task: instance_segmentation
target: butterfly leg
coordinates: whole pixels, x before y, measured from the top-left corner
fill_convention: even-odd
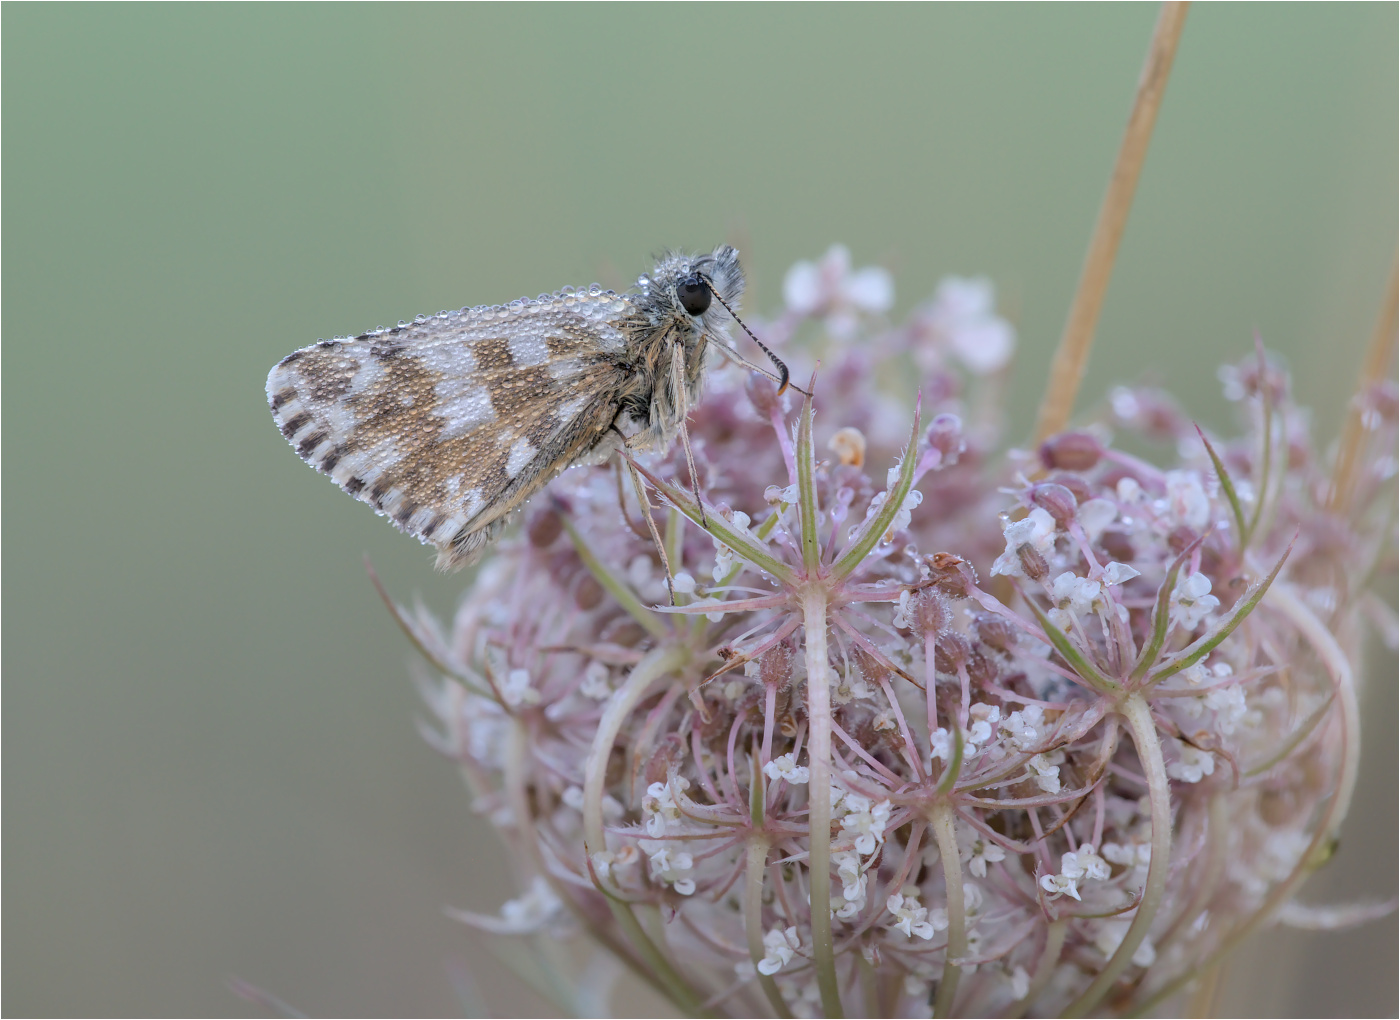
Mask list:
[[[652,539],[659,554],[666,574],[669,599],[672,606],[676,605],[674,594],[673,573],[666,550],[651,513],[652,507],[648,498],[640,475],[630,457],[624,452],[621,458],[626,462],[640,506]]]
[[[639,522],[633,519],[626,505],[626,493],[622,458],[616,458],[613,463],[619,506],[624,521],[631,532],[638,537],[644,540],[649,537],[647,532]]]
[[[679,415],[679,432],[686,459],[694,496],[699,510],[701,528],[709,529],[703,501],[700,492],[696,468],[688,433],[688,400],[683,380],[684,346],[677,341],[676,351],[671,360],[672,383]]]

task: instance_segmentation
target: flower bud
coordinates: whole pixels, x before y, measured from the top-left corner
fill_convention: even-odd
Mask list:
[[[966,449],[966,440],[963,433],[963,426],[959,416],[945,413],[935,417],[925,435],[930,448],[938,451],[942,456],[942,465],[954,464],[958,457]]]
[[[765,419],[770,417],[774,411],[781,411],[781,401],[775,384],[766,377],[755,372],[750,374],[746,382],[746,392],[751,404],[760,416]]]
[[[1030,498],[1032,503],[1046,510],[1053,517],[1059,528],[1065,528],[1076,519],[1078,504],[1073,492],[1064,486],[1056,483],[1042,483],[1031,487]]]
[[[605,592],[601,585],[590,575],[584,574],[574,589],[573,596],[575,604],[579,609],[587,611],[595,608],[602,602]]]
[[[999,677],[999,668],[994,659],[984,654],[977,648],[973,648],[971,655],[967,663],[967,672],[972,683],[981,686],[994,682]]]
[[[1199,536],[1195,530],[1186,525],[1179,525],[1171,531],[1167,538],[1168,545],[1172,552],[1178,555],[1191,545]]]
[[[647,785],[667,782],[670,766],[679,754],[683,753],[683,745],[676,733],[670,733],[647,760],[644,771],[644,781]]]
[[[971,645],[966,637],[955,631],[947,631],[939,635],[935,649],[935,666],[938,671],[946,673],[955,673],[960,666],[965,666],[971,655]]]
[[[1104,451],[1098,439],[1089,433],[1071,432],[1054,436],[1042,443],[1039,449],[1040,460],[1047,469],[1060,469],[1074,471],[1087,471],[1096,466]]]
[[[1381,423],[1394,423],[1397,418],[1397,409],[1400,405],[1395,382],[1390,380],[1382,380],[1373,384],[1361,394],[1359,399],[1363,408],[1363,420],[1367,422],[1369,428],[1379,428]]]
[[[1131,563],[1136,555],[1136,551],[1130,537],[1124,532],[1110,529],[1103,532],[1099,539],[1099,545],[1111,559],[1124,563]]]
[[[860,467],[864,465],[867,445],[865,437],[859,430],[852,427],[844,427],[836,432],[828,442],[828,449],[836,454],[840,463],[847,466]]]
[[[563,528],[562,522],[558,514],[551,509],[544,509],[532,515],[527,526],[527,534],[530,544],[537,548],[546,548],[553,544],[562,532]]]
[[[626,618],[606,633],[610,642],[625,647],[634,647],[649,639],[650,635],[638,624],[630,618]]]
[[[1015,631],[1011,624],[1001,617],[990,614],[980,614],[975,618],[974,625],[978,639],[984,644],[999,651],[1009,653],[1015,647]]]
[[[1074,495],[1077,502],[1082,504],[1093,497],[1093,493],[1085,479],[1081,475],[1064,472],[1060,472],[1045,480],[1061,485],[1070,490]]]

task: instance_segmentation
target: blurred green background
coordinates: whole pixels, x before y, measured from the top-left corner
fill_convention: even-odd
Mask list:
[[[895,271],[901,312],[951,272],[991,274],[1022,332],[1016,399],[1024,433],[1070,297],[1156,13],[1152,5],[1032,6],[80,6],[9,4],[3,10],[5,567],[4,631],[4,1011],[10,1015],[255,1014],[227,988],[234,976],[265,987],[311,1015],[456,1015],[468,1009],[453,988],[469,970],[492,1013],[528,1015],[545,1008],[439,908],[497,909],[510,868],[453,774],[416,736],[407,647],[366,581],[360,555],[369,552],[391,590],[449,611],[463,580],[432,573],[429,553],[301,465],[271,424],[262,390],[268,367],[296,346],[422,313],[584,283],[630,281],[657,249],[744,238],[752,310],[775,310],[785,267],[838,241]],[[1396,5],[1199,5],[1190,16],[1100,329],[1085,400],[1118,379],[1156,372],[1204,422],[1227,423],[1214,366],[1247,350],[1254,327],[1290,360],[1321,435],[1333,437],[1377,310],[1396,235]],[[1233,971],[1225,1015],[1395,1015],[1395,923],[1338,936],[1274,936]],[[1395,664],[1382,658],[1367,735],[1367,777],[1337,862],[1319,877],[1311,898],[1395,891]]]

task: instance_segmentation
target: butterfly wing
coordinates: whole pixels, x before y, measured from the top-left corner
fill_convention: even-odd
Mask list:
[[[628,379],[628,351],[645,318],[628,298],[594,289],[444,313],[352,338],[324,341],[287,356],[269,374],[267,395],[277,425],[303,459],[410,534],[439,549],[439,566],[456,567],[472,561],[526,499],[569,465],[610,452],[616,420]]]

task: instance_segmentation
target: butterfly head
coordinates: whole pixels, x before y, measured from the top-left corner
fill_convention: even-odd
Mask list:
[[[654,320],[689,321],[698,332],[722,332],[730,317],[724,306],[736,310],[744,288],[744,277],[735,248],[724,245],[709,253],[691,256],[670,252],[659,258],[652,272],[638,281],[638,289],[650,308]]]

